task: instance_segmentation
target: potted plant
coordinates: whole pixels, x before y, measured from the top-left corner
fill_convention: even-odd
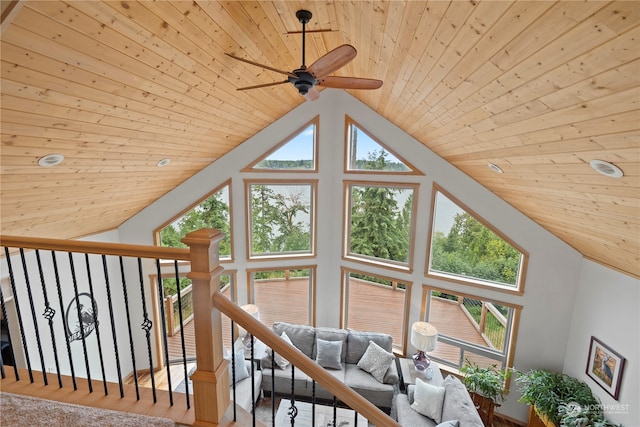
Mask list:
[[[462,380],[469,392],[481,418],[485,425],[492,425],[493,421],[494,410],[496,406],[500,406],[500,403],[504,401],[506,392],[506,381],[511,377],[512,371],[509,369],[503,370],[499,370],[495,364],[488,367],[481,367],[467,360],[464,365],[460,370],[464,376]]]
[[[516,381],[521,387],[521,396],[518,401],[531,405],[534,413],[540,417],[544,424],[545,420],[556,425],[571,426],[613,426],[617,425],[607,421],[604,417],[600,403],[586,383],[568,375],[552,371],[535,369],[524,373],[519,372]]]

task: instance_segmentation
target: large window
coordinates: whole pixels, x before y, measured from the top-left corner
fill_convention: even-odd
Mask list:
[[[258,305],[260,321],[271,328],[274,322],[281,321],[292,323],[315,325],[315,266],[305,266],[279,269],[248,270],[248,293],[250,303]]]
[[[422,174],[408,162],[394,153],[385,145],[379,140],[374,137],[349,117],[347,116],[345,120],[347,154],[345,157],[346,167],[346,171],[352,173],[376,173],[399,174]]]
[[[284,181],[246,181],[248,232],[249,241],[247,245],[249,258],[308,256],[314,254],[315,181],[300,182]]]
[[[341,323],[342,327],[365,331],[371,331],[387,333],[393,337],[394,348],[404,355],[406,351],[408,313],[410,305],[411,283],[367,273],[342,269],[342,310]]]
[[[474,214],[457,200],[437,186],[434,186],[433,219],[430,232],[431,240],[426,275],[467,284],[486,286],[521,293],[523,289],[527,256],[526,252],[493,227]]]
[[[317,148],[319,117],[316,117],[297,131],[265,154],[260,157],[243,170],[247,171],[276,172],[317,172],[318,168],[317,155]]]
[[[423,290],[423,307],[425,307],[424,319],[438,329],[438,342],[435,350],[429,353],[429,357],[451,367],[460,368],[467,361],[486,367],[496,364],[501,368],[512,367],[515,337],[520,313],[520,306],[485,299],[471,295],[432,288],[425,286]]]
[[[174,247],[187,247],[181,241],[188,233],[202,228],[213,228],[218,229],[225,233],[225,237],[220,243],[219,249],[221,261],[228,261],[232,259],[232,238],[231,233],[232,229],[231,222],[231,200],[230,196],[231,182],[227,181],[194,206],[190,207],[184,212],[156,231],[157,237],[161,246]]]
[[[348,182],[346,186],[346,204],[345,257],[351,259],[404,270],[412,270],[412,254],[417,192],[417,185],[408,184],[386,183]]]

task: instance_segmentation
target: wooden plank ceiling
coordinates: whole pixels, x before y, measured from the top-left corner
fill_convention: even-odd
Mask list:
[[[17,3],[3,1],[1,53],[2,88],[1,223],[4,234],[72,238],[114,228],[164,194],[304,101],[289,84],[238,93],[235,88],[280,80],[284,76],[228,58],[227,52],[286,71],[300,66],[301,36],[286,33],[301,30],[294,13],[303,7],[314,12],[308,30],[332,30],[307,35],[307,63],[346,42],[359,49],[355,60],[335,74],[384,79],[384,87],[375,91],[351,91],[353,95],[475,179],[587,257],[640,278],[640,90],[640,8],[637,1],[517,1],[338,1],[307,2],[297,1],[28,1]],[[597,173],[588,166],[591,159],[611,161],[625,172],[616,180]],[[53,168],[38,168],[38,158],[52,152],[64,154],[64,164]],[[488,162],[499,165],[505,173],[497,174],[487,167]],[[172,163],[160,170],[155,163],[169,157]]]

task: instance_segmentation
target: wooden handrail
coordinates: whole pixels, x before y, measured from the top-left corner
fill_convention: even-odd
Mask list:
[[[266,326],[246,312],[219,292],[216,292],[213,297],[214,306],[275,351],[284,357],[292,364],[314,379],[327,390],[354,410],[367,418],[370,422],[379,427],[400,427],[400,425],[381,410],[335,377],[329,374],[319,365],[310,359],[300,351],[285,341]]]
[[[190,251],[186,248],[179,248],[126,244],[87,241],[24,237],[0,235],[0,246],[19,248],[62,251],[84,253],[159,259],[190,261]]]

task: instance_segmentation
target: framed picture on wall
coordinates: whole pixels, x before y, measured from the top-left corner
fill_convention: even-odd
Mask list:
[[[625,358],[592,335],[591,339],[586,370],[586,374],[616,400],[618,399],[625,361]]]

